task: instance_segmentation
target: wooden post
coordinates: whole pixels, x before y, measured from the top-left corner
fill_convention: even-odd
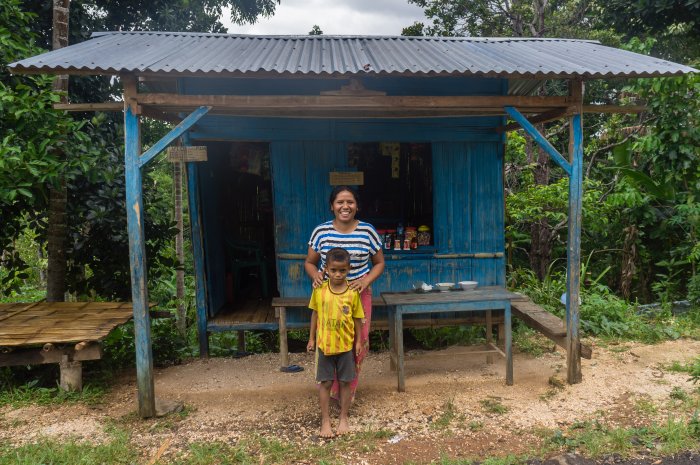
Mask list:
[[[506,356],[506,383],[509,387],[513,385],[513,368],[512,345],[512,329],[511,306],[510,300],[509,302],[508,300],[504,313],[505,339],[504,344]]]
[[[492,337],[493,330],[492,317],[492,310],[486,310],[486,344],[490,346],[493,342]],[[490,353],[488,353],[486,359],[487,364],[493,364],[493,355]]]
[[[206,292],[206,275],[204,257],[202,226],[200,208],[200,201],[198,177],[197,172],[197,164],[194,162],[187,162],[188,207],[190,218],[196,287],[197,324],[200,354],[201,359],[209,357],[209,346],[207,325],[208,323],[208,314]],[[189,137],[186,132],[182,137],[184,146],[190,145]]]
[[[393,310],[394,332],[394,345],[395,349],[397,370],[398,386],[398,392],[405,392],[405,381],[403,335],[403,318],[401,310],[394,305]]]
[[[281,366],[284,367],[289,366],[288,347],[288,336],[287,332],[286,311],[286,307],[279,307],[279,332],[280,352]]]
[[[582,211],[583,133],[581,108],[583,92],[583,82],[579,80],[570,80],[570,93],[577,101],[575,113],[570,119],[570,141],[569,145],[571,169],[569,191],[569,203],[567,265],[566,323],[567,331],[567,381],[570,385],[582,382],[579,328],[580,265],[580,254]]]
[[[175,249],[177,259],[180,265],[176,271],[176,296],[177,302],[176,321],[178,330],[183,337],[186,337],[187,327],[186,316],[187,318],[187,311],[185,303],[184,248],[184,227],[182,205],[182,183],[183,163],[179,162],[172,163],[173,169],[174,201],[174,209],[177,232],[175,236]]]
[[[390,371],[397,371],[397,359],[396,342],[395,313],[393,307],[388,307],[388,321],[389,337],[390,359]]]
[[[153,374],[153,359],[152,355],[150,317],[148,310],[148,300],[145,247],[144,223],[142,191],[142,174],[139,166],[140,146],[140,120],[129,105],[125,105],[125,163],[126,197],[132,296],[134,320],[139,412],[142,417],[153,417],[155,413],[155,400]]]
[[[60,378],[59,387],[63,390],[69,392],[78,392],[82,391],[82,366],[80,361],[72,361],[68,355],[63,355],[61,361],[59,362],[60,372]]]

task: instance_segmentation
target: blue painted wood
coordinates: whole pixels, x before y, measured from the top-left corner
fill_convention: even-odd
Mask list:
[[[184,119],[163,137],[139,157],[139,166],[144,166],[174,141],[181,136],[206,114],[213,107],[203,106],[197,109]]]
[[[469,223],[463,227],[468,228],[468,236],[457,238],[467,242],[466,251],[471,253],[492,252],[505,252],[505,239],[504,182],[503,178],[504,162],[504,145],[499,143],[483,143],[479,144],[470,144],[468,193],[463,203],[468,206]],[[505,253],[504,257],[489,259],[468,259],[471,279],[479,282],[481,286],[505,286]],[[454,191],[453,196],[459,198],[459,193]]]
[[[317,95],[324,91],[333,91],[349,84],[349,79],[324,79],[304,78],[286,79],[281,86],[280,79],[222,78],[218,79],[190,77],[181,79],[180,92],[191,95]],[[507,90],[508,80],[500,78],[483,78],[444,76],[418,77],[374,77],[368,76],[359,79],[365,88],[384,92],[388,95],[402,96],[404,95],[433,96],[466,95],[504,95],[503,88]]]
[[[228,157],[218,153],[212,153],[207,162],[198,162],[196,170],[198,181],[200,208],[200,218],[202,226],[202,244],[205,258],[204,262],[207,279],[206,295],[207,299],[207,313],[210,317],[215,315],[224,305],[226,301],[225,279],[226,273],[225,230],[224,219],[220,212],[221,192],[226,192],[223,185],[230,180],[218,174],[227,172]]]
[[[567,174],[571,175],[571,165],[549,142],[520,112],[513,107],[504,107],[506,111],[514,120],[520,124],[523,128],[543,150],[549,154],[553,161],[557,163]]]
[[[397,361],[398,391],[405,390],[403,363],[403,342],[401,336],[403,332],[403,316],[410,314],[441,313],[445,311],[458,312],[466,312],[495,309],[504,309],[504,324],[506,328],[505,340],[506,358],[506,385],[513,385],[512,335],[511,328],[512,322],[510,300],[518,296],[499,287],[474,291],[470,291],[421,294],[409,293],[383,293],[382,297],[389,308],[389,319],[395,321],[395,327],[394,331],[395,339],[392,349],[393,355]]]
[[[199,189],[199,182],[197,170],[197,163],[193,162],[187,163],[188,204],[190,219],[196,289],[197,325],[200,357],[209,357],[209,346],[207,326],[208,320],[207,297],[207,277],[205,271],[205,263],[202,226],[201,217],[201,207]],[[183,140],[184,145],[189,145],[190,141],[186,134]]]
[[[450,312],[488,310],[503,309],[509,301],[505,300],[490,300],[488,301],[460,302],[437,302],[430,304],[401,304],[403,315],[416,314]]]
[[[402,290],[409,290],[414,282],[418,281],[431,282],[431,262],[429,257],[420,258],[415,256],[404,256],[392,255],[385,257],[385,269],[383,274],[372,286],[374,295],[379,295],[383,292]],[[400,257],[399,259],[392,257]]]
[[[273,180],[273,203],[275,223],[275,250],[278,255],[293,254],[306,256],[308,240],[314,227],[319,224],[332,218],[329,202],[330,187],[328,173],[332,171],[347,171],[347,144],[343,142],[293,141],[295,142],[273,142],[270,146],[270,155]],[[301,260],[293,261],[283,259],[277,258],[278,286],[280,295],[286,297],[299,297],[309,295],[308,280],[304,272]]]
[[[568,380],[570,384],[581,382],[579,339],[579,306],[580,284],[580,254],[582,211],[583,143],[582,116],[576,113],[571,119],[571,125],[573,129],[573,147],[572,166],[569,189],[568,247],[567,252],[567,284],[566,307],[567,337],[567,354]]]
[[[504,234],[503,161],[503,145],[498,143],[433,142],[433,200],[435,244],[441,254],[455,254],[493,252],[503,252],[505,240]],[[505,281],[505,262],[503,257],[495,259],[462,259],[460,265],[433,263],[432,280],[453,282],[458,278],[478,281],[483,285],[503,285]]]
[[[128,227],[132,298],[134,322],[136,361],[139,408],[139,414],[143,417],[155,417],[155,399],[153,375],[153,360],[151,344],[151,335],[150,316],[148,310],[148,297],[144,226],[144,208],[142,194],[142,174],[139,167],[140,139],[139,117],[133,114],[131,108],[127,106],[125,113],[125,171],[127,222]]]
[[[503,135],[493,131],[492,128],[501,125],[502,117],[473,117],[429,119],[403,119],[397,120],[377,119],[370,122],[358,120],[266,118],[242,118],[210,115],[199,123],[191,136],[193,140],[257,140],[280,141],[300,141],[311,140],[364,142],[393,141],[415,142],[420,141],[502,141]]]

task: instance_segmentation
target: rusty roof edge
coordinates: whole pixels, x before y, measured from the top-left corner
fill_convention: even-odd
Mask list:
[[[141,76],[172,76],[213,77],[218,78],[223,76],[242,77],[263,76],[290,77],[310,77],[314,78],[367,76],[397,76],[418,77],[441,76],[472,76],[483,77],[543,79],[582,79],[586,80],[603,79],[668,77],[681,76],[689,72],[700,72],[689,67],[691,71],[676,70],[668,71],[617,73],[612,72],[604,73],[558,73],[554,72],[542,73],[496,71],[482,72],[460,71],[446,72],[414,72],[406,70],[382,71],[378,72],[374,71],[348,72],[344,73],[336,72],[279,72],[272,70],[242,71],[232,71],[228,70],[220,71],[148,71],[137,68],[130,69],[74,67],[31,67],[14,66],[19,62],[8,65],[10,71],[26,74],[33,74],[106,75],[135,74]]]
[[[554,41],[563,41],[601,44],[598,40],[570,38],[545,38],[523,37],[478,37],[456,36],[423,36],[379,35],[298,35],[275,35],[215,33],[173,31],[138,31],[96,31],[91,34],[90,39],[112,35],[155,35],[176,36],[238,38],[265,39],[321,40],[328,39],[341,39],[345,40],[354,39],[397,40],[417,40],[445,42],[456,41],[489,43],[487,42],[510,42],[520,41],[524,42],[531,41],[543,42]]]

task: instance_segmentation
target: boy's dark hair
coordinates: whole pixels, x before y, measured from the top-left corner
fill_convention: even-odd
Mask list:
[[[326,255],[326,262],[339,262],[343,263],[350,264],[350,254],[346,250],[342,248],[337,247],[329,250]]]

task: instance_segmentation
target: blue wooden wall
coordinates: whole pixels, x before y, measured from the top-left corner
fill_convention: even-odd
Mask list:
[[[328,171],[347,170],[347,144],[354,142],[430,142],[432,148],[435,252],[408,255],[388,252],[386,272],[374,285],[375,295],[388,290],[408,290],[414,281],[438,282],[474,279],[484,285],[505,284],[505,264],[503,256],[492,258],[471,258],[466,255],[478,253],[500,253],[504,252],[503,136],[493,131],[493,127],[503,124],[503,118],[490,117],[472,118],[342,120],[228,117],[207,115],[190,134],[193,140],[269,141],[270,146],[275,224],[275,241],[278,290],[282,296],[297,297],[310,295],[310,286],[303,269],[303,261],[311,229],[321,222],[332,218],[328,203],[331,187],[328,182]],[[221,223],[217,218],[216,185],[227,181],[217,178],[216,161],[211,155],[209,161],[200,165],[200,175],[210,313],[215,313],[225,303],[224,258]],[[233,79],[207,80],[187,79],[180,82],[180,91],[189,94],[251,94],[266,95],[283,94],[316,95],[322,90],[335,90],[348,81],[340,79],[316,79],[262,80]],[[430,78],[367,78],[362,81],[367,88],[387,91],[387,95],[502,95],[507,83],[501,79]]]

